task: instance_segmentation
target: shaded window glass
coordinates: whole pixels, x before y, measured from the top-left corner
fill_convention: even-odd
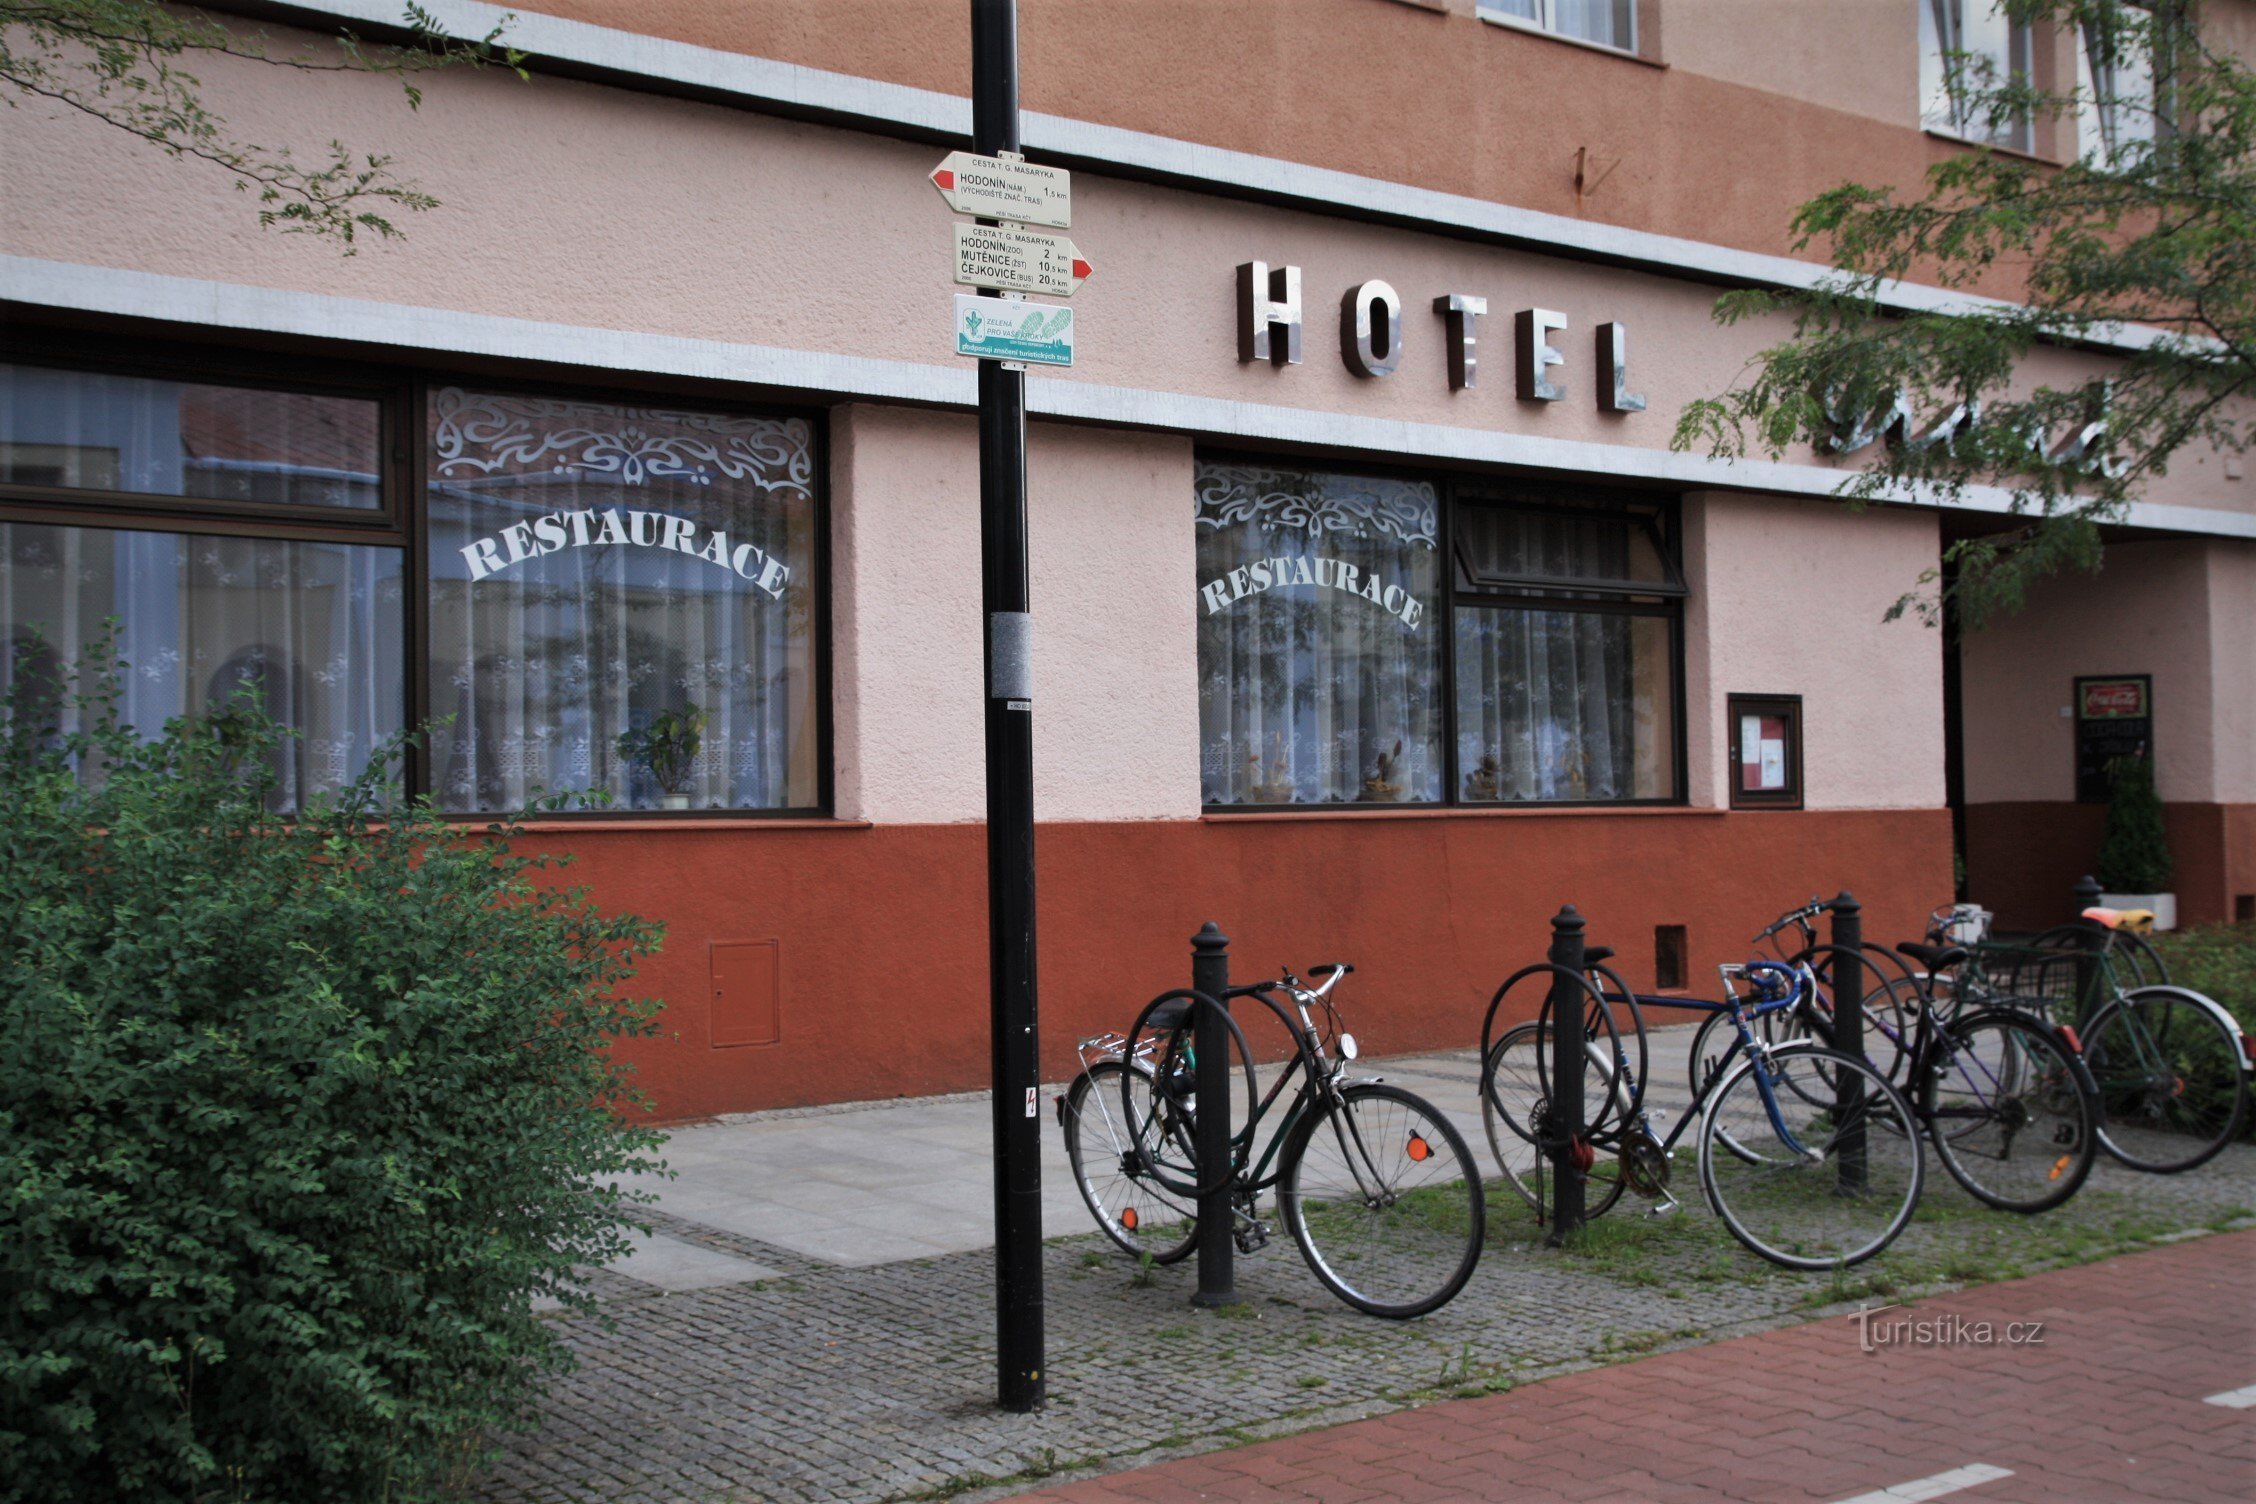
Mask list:
[[[8,654],[0,675],[12,674],[18,653],[33,650],[41,677],[52,680],[101,642],[105,622],[114,622],[116,653],[124,662],[120,716],[144,735],[154,737],[168,719],[227,707],[245,689],[256,689],[270,713],[299,734],[277,751],[275,806],[286,812],[342,786],[363,771],[374,748],[400,730],[405,709],[402,556],[396,548],[0,522],[0,620],[6,623]],[[57,726],[70,727],[76,712],[58,703]]]
[[[1443,708],[1437,491],[1429,482],[1201,462],[1195,488],[1203,795],[1212,806],[1432,802],[1443,799]]]
[[[824,610],[815,576],[817,514],[813,429],[806,420],[627,406],[446,388],[431,393],[427,416],[431,660],[432,770],[433,797],[448,811],[509,811],[544,793],[606,791],[616,808],[811,809],[819,803],[815,638]]]
[[[380,507],[380,406],[375,400],[43,368],[0,363],[0,484],[291,506],[370,510]]]
[[[1458,513],[1455,537],[1461,584],[1468,588],[1555,589],[1593,599],[1591,590],[1575,591],[1577,584],[1618,589],[1652,586],[1658,594],[1673,591],[1677,582],[1654,529],[1640,516],[1596,510],[1546,510],[1467,506]]]

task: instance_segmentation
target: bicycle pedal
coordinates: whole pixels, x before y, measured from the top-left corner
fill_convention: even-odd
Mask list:
[[[1234,1240],[1238,1251],[1243,1254],[1252,1254],[1267,1246],[1269,1231],[1267,1224],[1257,1221],[1237,1227],[1234,1233]]]

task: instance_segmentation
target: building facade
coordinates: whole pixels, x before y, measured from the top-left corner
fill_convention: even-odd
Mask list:
[[[1491,990],[1544,947],[1550,913],[1575,902],[1638,986],[1694,987],[1782,908],[1847,886],[1867,902],[1870,934],[1907,939],[1955,884],[2019,925],[2058,923],[2098,841],[2076,772],[2087,720],[2144,712],[2191,922],[2249,915],[2256,891],[2256,504],[2235,458],[2191,454],[2137,505],[2098,576],[2055,581],[2025,614],[1963,643],[1885,612],[1958,537],[1993,526],[2003,493],[1853,512],[1832,497],[1855,454],[1730,463],[1669,444],[1683,405],[1726,388],[1781,325],[1715,323],[1719,290],[1813,280],[1787,240],[1793,206],[1845,178],[1910,185],[1968,135],[1929,64],[1939,25],[2047,78],[2079,65],[2076,37],[1987,35],[1948,0],[1194,0],[1136,5],[1020,0],[1028,156],[1072,171],[1072,238],[1093,269],[1077,294],[1074,364],[1029,377],[1035,755],[1044,1067],[1186,976],[1188,936],[1213,919],[1247,968],[1353,959],[1350,1020],[1373,1052],[1470,1044]],[[972,362],[953,353],[950,213],[929,174],[968,139],[968,30],[961,0],[545,0],[509,24],[529,67],[433,73],[412,113],[391,80],[212,60],[199,75],[246,135],[387,152],[443,205],[361,251],[263,231],[224,180],[60,107],[25,100],[0,123],[0,293],[9,321],[0,403],[0,598],[11,632],[70,655],[115,617],[133,717],[152,723],[254,680],[302,734],[282,772],[287,798],[335,787],[401,728],[433,722],[409,785],[472,821],[556,791],[601,791],[609,806],[532,822],[604,901],[668,923],[641,983],[668,1006],[637,1064],[667,1117],[978,1086],[987,1066],[979,501]],[[257,6],[277,48],[394,19],[386,3]],[[2108,348],[2041,351],[2027,379],[2080,377],[2121,356]],[[2055,160],[2089,146],[2071,121],[1998,144]],[[2256,5],[2208,0],[2203,25],[2256,38]],[[484,35],[498,7],[435,4],[457,34]]]

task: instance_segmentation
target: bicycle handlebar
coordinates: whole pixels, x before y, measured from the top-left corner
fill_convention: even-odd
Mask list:
[[[1830,911],[1834,906],[1834,901],[1814,896],[1807,903],[1782,915],[1775,921],[1756,935],[1751,943],[1760,944],[1791,925],[1803,923],[1819,914]]]

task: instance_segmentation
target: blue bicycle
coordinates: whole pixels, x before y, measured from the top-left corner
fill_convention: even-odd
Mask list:
[[[1635,995],[1606,965],[1611,950],[1593,946],[1582,974],[1546,962],[1521,969],[1496,992],[1483,1025],[1481,1099],[1488,1140],[1507,1181],[1543,1217],[1553,1152],[1563,1147],[1586,1181],[1586,1216],[1602,1214],[1628,1188],[1673,1208],[1668,1191],[1675,1147],[1698,1122],[1698,1171],[1705,1200],[1739,1241],[1766,1260],[1800,1270],[1835,1270],[1883,1251],[1909,1221],[1923,1188],[1924,1159],[1915,1115],[1883,1073],[1868,1062],[1809,1042],[1774,1039],[1819,992],[1811,966],[1761,959],[1717,968],[1725,996],[1719,1001]],[[1733,1036],[1707,1071],[1694,1061],[1689,1099],[1664,1137],[1655,1131],[1665,1109],[1647,1102],[1642,1008],[1657,1005],[1706,1013]],[[1583,1080],[1585,1131],[1569,1142],[1552,1108],[1552,985],[1563,980],[1584,1020]],[[1538,1017],[1494,1037],[1494,1025],[1516,987],[1539,980],[1548,993]],[[1629,1015],[1633,1044],[1625,1044],[1615,1011]]]

